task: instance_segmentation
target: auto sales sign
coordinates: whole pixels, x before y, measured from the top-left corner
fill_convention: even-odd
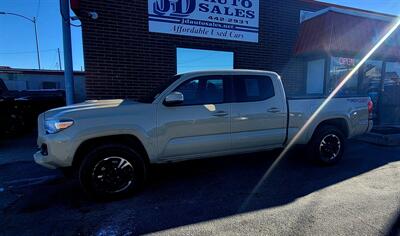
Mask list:
[[[259,0],[148,0],[149,27],[149,31],[154,32],[181,35],[239,41],[258,42],[259,24]]]

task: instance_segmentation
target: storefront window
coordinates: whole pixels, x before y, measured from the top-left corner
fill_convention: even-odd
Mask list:
[[[384,85],[382,94],[380,99],[381,99],[379,112],[380,122],[382,124],[400,124],[400,92],[399,94],[400,88],[400,63],[396,62],[387,62],[386,67],[383,86]]]
[[[177,48],[177,73],[183,73],[193,71],[205,70],[216,69],[233,69],[234,57],[233,52],[220,51],[208,50],[204,50],[185,48]]]
[[[307,94],[323,94],[324,85],[325,69],[325,60],[323,59],[319,59],[321,60],[317,60],[309,61],[307,67],[307,86],[306,88]]]
[[[400,63],[396,62],[387,62],[386,65],[386,69],[384,81],[384,86],[389,86],[393,85],[398,84],[400,83]]]
[[[381,61],[369,60],[364,64],[363,69],[363,79],[360,84],[360,88],[363,95],[368,94],[371,92],[374,92],[379,90],[382,74],[382,68],[383,62]]]
[[[377,117],[377,106],[380,93],[380,86],[382,78],[382,69],[383,63],[382,61],[372,60],[368,60],[363,66],[361,72],[362,70],[362,74],[359,88],[360,90],[360,95],[365,96],[369,96],[374,104],[376,104],[374,107],[373,114],[373,118],[376,119]]]
[[[341,57],[332,57],[331,62],[330,71],[330,75],[327,81],[327,90],[330,94],[339,84],[351,71],[356,66],[359,61],[358,59]],[[338,94],[339,96],[343,96],[358,95],[358,73],[355,73],[352,77],[341,89]]]

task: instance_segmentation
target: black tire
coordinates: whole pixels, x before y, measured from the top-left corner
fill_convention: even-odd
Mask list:
[[[80,166],[78,173],[79,182],[84,191],[90,196],[99,199],[103,199],[105,200],[125,197],[132,194],[142,187],[144,183],[146,175],[146,165],[144,159],[133,149],[124,145],[116,144],[112,144],[108,145],[103,145],[96,148],[85,156]]]
[[[318,128],[315,132],[308,146],[308,153],[311,157],[314,160],[321,164],[326,165],[334,165],[342,159],[345,147],[345,143],[346,139],[343,133],[337,127],[329,125],[325,125]]]

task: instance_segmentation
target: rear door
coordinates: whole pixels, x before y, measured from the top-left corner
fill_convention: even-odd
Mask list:
[[[266,75],[232,75],[233,97],[233,101],[231,109],[231,141],[232,149],[247,149],[252,150],[263,149],[267,149],[281,146],[285,140],[286,134],[286,103],[285,98],[280,89],[277,90],[273,89],[283,85],[279,84],[277,79],[273,80],[272,78]]]

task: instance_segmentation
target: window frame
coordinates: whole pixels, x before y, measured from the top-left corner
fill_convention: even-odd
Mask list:
[[[242,103],[259,102],[266,101],[273,98],[277,95],[277,91],[276,93],[275,88],[273,80],[270,75],[261,75],[243,74],[239,74],[237,75],[232,75],[231,78],[230,88],[231,92],[230,97],[231,97],[230,101],[233,103]],[[261,77],[269,80],[272,87],[273,95],[266,98],[265,99],[248,101],[239,101],[239,100],[236,93],[235,81],[237,77],[247,77],[245,78],[254,77]]]

